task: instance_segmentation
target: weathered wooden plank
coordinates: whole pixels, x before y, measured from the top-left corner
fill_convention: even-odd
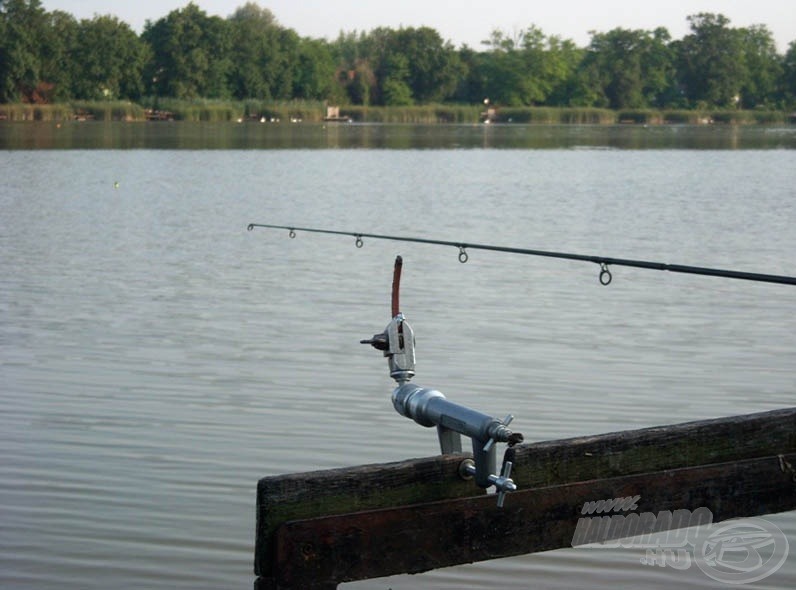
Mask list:
[[[756,414],[629,431],[520,445],[511,450],[516,465],[512,475],[521,489],[627,475],[796,452],[796,407]],[[275,533],[280,524],[290,521],[478,495],[481,491],[470,482],[462,481],[458,476],[459,464],[466,455],[451,455],[386,464],[373,465],[264,478],[258,483],[255,558],[255,573],[263,578],[264,588],[268,578],[276,576]],[[513,502],[513,494],[506,502]]]
[[[796,463],[796,454],[756,459],[593,480],[519,491],[511,495],[503,509],[498,509],[492,497],[479,497],[437,502],[285,523],[277,532],[277,577],[271,588],[292,588],[333,587],[337,583],[403,573],[416,573],[459,564],[542,551],[571,546],[584,503],[608,498],[641,496],[637,502],[639,511],[657,514],[662,511],[709,509],[715,522],[733,517],[776,513],[796,508],[796,485],[793,471],[782,466]],[[671,527],[664,522],[655,530],[666,530]]]
[[[513,450],[515,468],[511,475],[520,488],[534,487],[638,473],[751,458],[796,451],[796,407],[766,412],[627,431],[518,445]]]
[[[449,455],[424,459],[286,475],[263,478],[258,482],[255,557],[255,574],[268,577],[273,571],[273,536],[278,526],[287,521],[431,501],[472,496],[486,493],[458,476],[459,464],[469,455]]]

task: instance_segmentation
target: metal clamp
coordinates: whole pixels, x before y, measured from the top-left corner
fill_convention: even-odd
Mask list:
[[[490,474],[488,477],[490,484],[496,488],[497,494],[497,506],[501,509],[504,505],[506,493],[517,491],[517,486],[510,477],[511,471],[514,463],[510,461],[504,461],[500,476]],[[477,472],[475,462],[471,459],[465,459],[461,464],[459,470],[460,476],[464,479],[471,479],[475,478]]]

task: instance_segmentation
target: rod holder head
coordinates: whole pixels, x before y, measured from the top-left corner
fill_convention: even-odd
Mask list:
[[[400,384],[410,381],[415,376],[415,340],[413,330],[400,312],[390,322],[382,333],[374,335],[371,339],[359,341],[364,344],[369,344],[378,350],[382,351],[388,362],[391,377]]]

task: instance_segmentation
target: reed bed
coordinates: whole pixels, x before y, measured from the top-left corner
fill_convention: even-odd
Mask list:
[[[617,122],[617,112],[607,109],[584,107],[512,107],[497,109],[495,122],[502,123],[513,123],[546,125],[577,124],[589,125],[594,124],[613,124]]]
[[[134,103],[122,101],[104,102],[106,101],[86,101],[84,102],[74,102],[70,104],[73,112],[73,118],[82,119],[88,119],[107,122],[112,121],[135,121],[144,119],[144,109],[139,105]]]
[[[53,121],[57,122],[71,120],[126,121],[145,120],[144,107],[133,103],[123,101],[103,102],[82,101],[78,102],[51,104],[0,104],[0,119],[11,121],[41,121],[46,122]]]
[[[222,100],[187,100],[148,98],[139,104],[123,101],[77,101],[66,103],[40,105],[26,104],[0,104],[0,121],[56,121],[79,120],[114,121],[144,121],[150,118],[195,122],[232,122],[239,121],[300,122],[315,123],[322,122],[326,115],[326,103],[319,101],[278,102],[267,100],[228,101]],[[684,110],[627,109],[617,111],[608,109],[585,107],[504,107],[496,109],[494,123],[556,125],[563,124],[610,125],[619,123],[652,125],[669,124],[695,125],[704,124],[750,125],[779,125],[796,123],[796,119],[782,111],[748,110]],[[403,124],[474,124],[481,121],[484,109],[481,105],[420,105],[396,107],[350,105],[340,107],[340,115],[362,123]]]
[[[562,108],[560,124],[608,125],[617,123],[616,112],[608,109],[596,108]]]
[[[218,122],[233,121],[239,118],[243,109],[234,103],[215,100],[183,100],[162,98],[149,100],[144,103],[149,111],[156,111],[164,114],[163,118],[191,122]]]
[[[403,124],[476,123],[481,109],[477,106],[461,105],[424,105],[393,107],[372,106],[356,106],[341,107],[341,116],[347,116],[357,122]]]
[[[777,111],[753,110],[734,111],[727,111],[715,112],[711,115],[714,122],[736,125],[762,125],[783,124],[789,122],[786,113]]]
[[[272,121],[288,121],[321,122],[327,113],[325,103],[318,101],[293,101],[285,103],[270,101],[262,101],[250,100],[244,102],[244,118]]]
[[[621,124],[634,124],[655,125],[664,124],[664,115],[659,111],[647,109],[632,109],[630,110],[622,110],[617,112],[617,122]]]
[[[671,110],[663,112],[664,122],[666,124],[671,124],[694,125],[709,122],[710,120],[710,115],[704,111],[700,110]]]
[[[0,104],[0,119],[10,121],[63,121],[73,118],[73,110],[69,104],[45,105],[20,104]]]

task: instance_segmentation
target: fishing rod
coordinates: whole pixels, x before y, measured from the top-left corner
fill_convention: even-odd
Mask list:
[[[249,232],[256,228],[278,229],[289,230],[289,238],[295,238],[298,231],[314,233],[350,236],[355,238],[355,244],[358,249],[364,246],[364,238],[456,247],[459,251],[458,260],[464,264],[470,259],[467,250],[480,250],[590,262],[600,265],[599,281],[604,286],[611,284],[612,276],[608,266],[622,266],[689,274],[701,275],[778,284],[796,285],[796,277],[792,276],[776,275],[666,263],[571,253],[463,242],[404,236],[397,236],[281,225],[250,223],[247,228]]]

